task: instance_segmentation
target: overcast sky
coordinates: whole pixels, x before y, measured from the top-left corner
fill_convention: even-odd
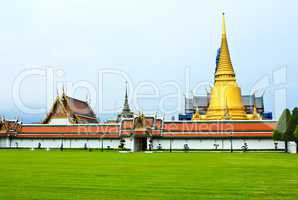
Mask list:
[[[183,95],[190,95],[193,89],[195,94],[205,94],[206,83],[212,84],[215,65],[216,51],[220,44],[221,28],[221,13],[225,11],[230,52],[238,83],[244,94],[250,94],[254,89],[265,87],[265,110],[277,113],[285,106],[292,108],[297,105],[298,72],[297,59],[298,26],[297,1],[260,0],[242,1],[236,0],[232,1],[164,0],[105,0],[31,0],[7,1],[1,0],[0,13],[0,48],[1,84],[0,113],[9,116],[18,114],[25,118],[29,116],[27,112],[31,109],[35,117],[44,115],[49,108],[56,93],[56,88],[60,88],[64,84],[69,95],[85,100],[88,95],[94,109],[98,114],[118,112],[122,106],[126,80],[128,80],[131,107],[136,111],[151,113],[155,111],[172,115],[183,111]],[[197,89],[199,82],[204,85]],[[103,81],[99,76],[104,73]],[[50,84],[53,79],[54,85]]]

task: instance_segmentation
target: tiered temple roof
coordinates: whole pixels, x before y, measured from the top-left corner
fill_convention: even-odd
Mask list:
[[[59,118],[63,118],[68,119],[68,121],[72,124],[79,124],[94,123],[98,123],[98,121],[95,114],[90,106],[87,102],[67,96],[63,91],[62,95],[57,97],[50,111],[46,117],[43,121],[44,124],[49,124],[52,119]]]

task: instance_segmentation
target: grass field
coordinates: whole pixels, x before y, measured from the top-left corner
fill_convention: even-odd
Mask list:
[[[281,153],[215,153],[208,152],[202,153],[155,153],[151,154],[139,153],[122,154],[117,152],[79,151],[56,151],[0,150],[0,200],[19,199],[25,200],[30,199],[53,200],[76,199],[124,200],[143,199],[157,200],[220,199],[298,199],[298,156]]]

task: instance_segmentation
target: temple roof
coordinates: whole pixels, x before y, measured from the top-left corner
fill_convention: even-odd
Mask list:
[[[62,115],[68,118],[71,123],[79,123],[77,124],[83,123],[81,124],[88,123],[98,123],[98,121],[95,114],[90,106],[87,102],[77,99],[68,96],[63,93],[62,95],[57,97],[50,111],[47,115],[45,119],[44,118],[43,123],[49,123],[50,119],[55,115],[60,116]]]
[[[193,109],[195,107],[207,107],[209,102],[207,94],[206,96],[193,96],[193,98],[185,98],[185,105],[186,109]]]
[[[194,105],[197,107],[204,107],[208,106],[209,102],[208,96],[194,96],[193,101],[194,101]]]
[[[67,105],[72,113],[75,114],[83,116],[87,116],[89,117],[96,118],[96,117],[93,111],[87,102],[77,99],[67,96],[65,96],[66,102],[67,100]]]
[[[257,108],[264,108],[263,97],[264,96],[258,97],[253,96],[255,95],[243,95],[242,97],[242,101],[244,106],[252,106],[256,105]]]
[[[207,107],[209,102],[208,96],[206,95],[204,96],[194,96],[191,98],[185,98],[185,109],[188,110],[192,110],[198,107]],[[257,97],[253,95],[242,95],[242,99],[244,107],[245,106],[254,106],[254,104],[255,104],[257,108],[264,108],[263,96]]]

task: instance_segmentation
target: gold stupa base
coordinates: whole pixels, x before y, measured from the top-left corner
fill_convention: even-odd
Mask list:
[[[209,120],[247,120],[248,118],[246,114],[243,109],[239,108],[230,108],[228,114],[226,110],[227,109],[209,109],[206,115],[206,119]]]

